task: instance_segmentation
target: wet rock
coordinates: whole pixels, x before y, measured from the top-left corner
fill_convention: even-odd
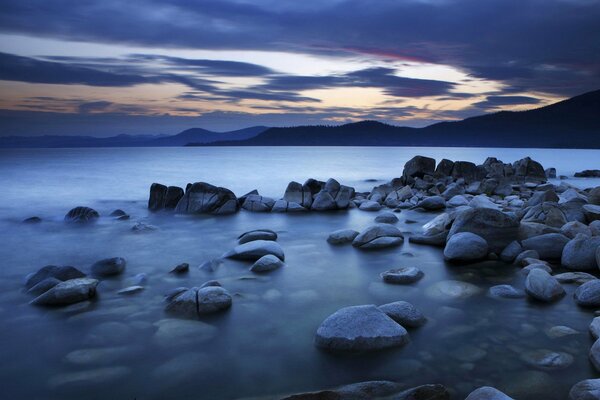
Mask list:
[[[446,208],[446,203],[445,199],[441,196],[432,196],[424,199],[418,203],[417,207],[421,208],[427,211],[434,211]]]
[[[573,335],[575,335],[579,334],[579,332],[567,326],[560,325],[558,326],[554,326],[547,330],[546,332],[547,336],[553,339],[556,339]]]
[[[453,220],[450,214],[444,213],[437,216],[430,221],[423,225],[423,234],[427,236],[431,236],[443,232],[447,232]]]
[[[283,200],[290,202],[296,203],[300,205],[305,208],[310,208],[312,204],[312,194],[310,188],[297,182],[292,181],[288,185],[283,196]]]
[[[472,208],[461,211],[458,211],[449,233],[448,237],[449,239],[454,235],[461,232],[470,232],[480,236],[487,242],[491,252],[499,253],[509,244],[514,240],[518,233],[519,225],[518,220],[514,217],[497,210],[482,208]]]
[[[600,399],[600,379],[588,379],[579,382],[572,387],[569,393],[569,400],[596,400]]]
[[[80,207],[82,206],[71,209],[64,218],[65,222],[72,223],[89,223],[94,222],[100,217],[97,211],[91,208],[87,207]]]
[[[170,272],[170,273],[179,274],[183,274],[189,272],[189,264],[187,263],[181,263],[174,267]]]
[[[580,285],[591,280],[597,279],[596,277],[590,274],[583,272],[567,272],[563,273],[554,275],[555,278],[561,283],[565,283],[570,284],[572,283]]]
[[[159,229],[157,226],[145,223],[146,222],[139,222],[132,226],[131,230],[135,233],[150,233],[158,230]]]
[[[32,287],[27,291],[28,294],[32,294],[33,295],[38,296],[46,292],[58,284],[62,282],[62,281],[57,279],[53,277],[50,277],[43,280]]]
[[[546,260],[555,260],[560,259],[564,248],[569,241],[569,238],[561,234],[555,233],[550,233],[526,239],[522,241],[522,245],[525,250],[534,250],[538,252],[540,258]]]
[[[519,229],[518,240],[523,240],[527,239],[544,234],[553,233],[560,233],[560,230],[558,228],[550,227],[546,225],[540,223],[530,222],[524,222],[522,220]]]
[[[380,274],[384,282],[394,284],[410,284],[415,282],[421,279],[425,274],[419,269],[415,267],[402,267],[404,268],[392,269],[384,272]]]
[[[202,263],[199,267],[200,270],[208,272],[214,272],[223,264],[223,260],[219,259],[212,259]]]
[[[454,162],[450,160],[446,159],[442,159],[438,164],[435,171],[435,176],[438,177],[446,177],[451,175],[454,166]]]
[[[221,287],[222,285],[216,280],[211,280],[204,283],[200,286],[200,288],[209,287]]]
[[[112,366],[103,368],[58,374],[49,379],[48,383],[50,387],[56,389],[66,387],[88,387],[91,385],[95,385],[106,384],[124,379],[131,374],[131,369],[123,366]]]
[[[580,172],[576,172],[574,175],[574,177],[581,178],[600,177],[600,170],[584,170]]]
[[[404,239],[400,230],[394,226],[389,224],[377,224],[369,227],[364,230],[353,240],[352,245],[355,247],[362,249],[376,249],[400,245]]]
[[[274,255],[283,261],[285,257],[281,246],[276,242],[268,240],[256,240],[236,246],[233,250],[226,253],[223,257],[241,260],[250,260],[254,261],[268,254]]]
[[[273,207],[275,203],[275,200],[269,197],[262,196],[257,194],[252,194],[247,196],[242,205],[243,209],[253,212],[269,212]]]
[[[526,364],[539,369],[548,371],[565,369],[573,363],[574,359],[570,354],[562,352],[556,352],[543,349],[528,351],[521,354],[521,358]]]
[[[596,252],[599,247],[600,249],[600,237],[588,237],[584,235],[580,235],[570,241],[564,246],[562,254],[561,263],[563,266],[569,269],[582,271],[589,270],[598,270],[598,265],[596,259]]]
[[[383,312],[373,305],[345,307],[326,318],[317,331],[315,338],[315,344],[319,347],[329,350],[350,351],[357,351],[374,350],[406,344],[409,340],[407,331]]]
[[[332,195],[328,191],[322,190],[315,196],[313,202],[311,206],[311,210],[318,211],[326,211],[338,209],[336,205],[335,200]]]
[[[351,229],[344,229],[338,230],[330,233],[326,241],[331,244],[341,244],[350,243],[358,236],[359,232]]]
[[[398,222],[399,220],[397,216],[394,213],[390,212],[383,212],[381,213],[375,217],[375,222],[378,223],[384,223],[393,224]]]
[[[444,251],[444,258],[451,262],[471,262],[483,259],[488,255],[488,245],[484,238],[470,232],[459,232],[450,237],[446,244]]]
[[[525,260],[532,259],[539,259],[540,255],[539,254],[536,250],[526,250],[522,252],[514,259],[514,264],[518,266],[524,266],[525,264]]]
[[[214,214],[218,215],[229,214],[237,212],[239,205],[235,194],[228,189],[214,186],[210,184],[202,182],[196,182],[188,187],[185,193],[176,206],[175,211],[182,214]]]
[[[142,286],[138,285],[134,285],[122,289],[117,292],[117,294],[126,295],[131,295],[136,294],[144,290],[145,288]]]
[[[590,350],[589,355],[590,360],[595,368],[597,372],[600,372],[600,339],[597,339],[592,346]]]
[[[489,291],[490,297],[503,298],[507,298],[512,299],[521,298],[525,297],[525,293],[523,291],[519,290],[512,286],[507,284],[501,284],[503,285],[498,285],[490,287]]]
[[[202,288],[192,288],[184,291],[175,296],[170,300],[165,308],[167,312],[183,317],[190,318],[197,317],[205,314],[209,314],[229,309],[232,304],[232,298],[228,291],[219,286],[206,286]]]
[[[439,300],[462,300],[477,295],[482,290],[475,285],[467,282],[452,280],[438,282],[426,289],[425,293],[428,297]]]
[[[278,237],[277,233],[271,230],[267,229],[258,229],[256,230],[249,231],[242,234],[238,237],[238,243],[241,244],[257,240],[261,240],[276,241]]]
[[[22,223],[27,224],[37,224],[42,222],[42,220],[40,217],[34,216],[32,217],[30,217],[23,220]]]
[[[78,278],[65,281],[58,284],[31,301],[31,304],[38,305],[67,305],[87,300],[93,298],[96,293],[96,286],[98,285],[99,281],[95,279],[85,278]]]
[[[544,271],[550,274],[552,273],[552,268],[546,264],[542,263],[532,263],[534,264],[529,264],[521,270],[522,273],[526,275],[530,273],[531,271],[535,269],[539,269]]]
[[[186,287],[176,287],[178,288],[170,289],[165,295],[165,300],[166,302],[170,302],[172,300],[180,294],[188,290],[190,290]]]
[[[548,273],[540,269],[533,269],[527,276],[525,283],[525,292],[531,297],[537,300],[545,302],[550,302],[557,301],[565,295],[565,291],[557,280]]]
[[[175,208],[180,200],[184,196],[184,192],[182,188],[175,186],[167,186],[157,183],[153,183],[150,188],[150,191],[148,203],[148,209],[152,211],[157,211],[165,209],[171,210]]]
[[[76,268],[71,266],[54,266],[51,265],[43,267],[35,273],[27,276],[25,284],[25,288],[29,289],[48,278],[54,278],[60,281],[64,281],[72,279],[81,278],[85,277],[87,275],[82,272]]]
[[[365,211],[379,211],[382,207],[380,203],[376,201],[371,200],[367,200],[367,201],[362,202],[359,207],[360,210]]]
[[[600,205],[587,204],[582,207],[583,212],[588,223],[590,223],[597,220],[600,220]]]
[[[492,387],[486,386],[477,389],[470,393],[465,400],[515,400],[502,392]]]
[[[592,321],[589,326],[589,331],[591,335],[594,339],[598,339],[600,336],[600,317],[595,317]]]
[[[425,324],[427,320],[423,314],[415,306],[408,302],[404,301],[396,301],[398,302],[389,303],[378,307],[379,310],[383,312],[389,317],[404,327],[415,328],[419,327]]]
[[[478,171],[477,167],[474,163],[465,161],[455,161],[454,164],[451,176],[456,180],[462,178],[464,179],[465,183],[469,184],[477,180],[478,176]]]
[[[591,237],[592,236],[592,232],[591,228],[584,224],[578,221],[572,221],[567,223],[561,227],[561,233],[569,238],[574,239],[578,234],[582,234],[586,236]]]
[[[269,254],[262,257],[255,262],[250,269],[250,271],[258,273],[269,272],[279,268],[283,266],[284,264],[279,258],[273,255]]]
[[[507,245],[503,250],[500,255],[500,259],[505,262],[510,263],[514,262],[514,261],[518,255],[522,252],[522,247],[518,241],[514,241]]]
[[[186,346],[203,343],[213,339],[218,333],[217,328],[201,321],[193,320],[163,319],[154,324],[158,328],[153,337],[154,342],[161,347],[170,348],[168,347]]]
[[[114,257],[101,260],[95,263],[91,267],[91,271],[93,275],[101,277],[105,277],[119,275],[124,271],[126,266],[126,262],[124,258],[118,257]]]
[[[484,195],[479,195],[474,197],[470,200],[468,205],[473,208],[483,208],[487,209],[498,210],[499,206],[495,203],[488,197]]]
[[[417,234],[409,237],[409,242],[411,243],[427,245],[435,246],[440,247],[444,247],[446,244],[448,233],[447,231],[431,235],[421,235]]]
[[[404,165],[403,177],[407,178],[408,177],[413,178],[417,177],[422,179],[425,175],[429,175],[433,176],[435,171],[436,165],[435,159],[427,157],[421,156],[415,156]]]
[[[577,288],[574,294],[574,298],[576,303],[581,306],[588,307],[600,307],[600,279],[596,279],[587,282],[583,284]]]

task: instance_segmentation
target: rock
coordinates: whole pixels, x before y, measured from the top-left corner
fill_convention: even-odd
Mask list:
[[[497,210],[499,209],[499,206],[495,203],[488,197],[484,195],[479,195],[474,197],[470,200],[468,205],[473,208],[484,208],[488,209]]]
[[[587,204],[582,207],[583,212],[588,223],[590,223],[597,220],[600,220],[600,205]]]
[[[486,386],[477,389],[470,393],[465,400],[515,400],[502,392],[492,387]]]
[[[404,327],[415,328],[419,327],[425,324],[427,320],[423,314],[413,305],[405,301],[398,301],[386,304],[378,307],[379,310],[383,312],[389,317]]]
[[[380,275],[384,282],[394,284],[410,284],[416,282],[422,278],[424,274],[421,270],[415,267],[402,267],[404,268],[392,269],[384,272],[380,274]]]
[[[464,197],[465,192],[465,188],[463,184],[457,182],[453,182],[448,185],[444,190],[441,195],[444,199],[448,200],[453,199],[456,201],[461,199],[466,200],[465,195]],[[458,205],[463,205],[462,203]]]
[[[32,294],[33,295],[38,296],[46,292],[58,284],[62,282],[62,281],[53,277],[48,277],[50,278],[46,278],[32,287],[27,291],[28,294]]]
[[[544,234],[551,233],[560,233],[560,230],[558,228],[550,227],[546,225],[540,223],[530,222],[525,222],[521,221],[519,229],[518,240],[523,240]]]
[[[595,236],[600,236],[600,220],[596,220],[598,221],[593,221],[588,225],[592,232],[592,235]]]
[[[343,244],[352,242],[356,237],[360,233],[356,231],[351,229],[341,229],[330,233],[326,241],[331,244]]]
[[[596,205],[600,205],[600,186],[599,186],[590,190],[588,194],[588,200],[590,204]]]
[[[333,210],[337,209],[337,204],[336,206],[335,200],[329,192],[322,190],[315,196],[313,202],[311,206],[311,210],[320,211],[326,211]]]
[[[469,184],[477,180],[478,176],[478,171],[477,167],[474,163],[465,161],[455,161],[454,164],[451,177],[456,180],[462,178],[464,179],[465,183]]]
[[[557,280],[548,273],[540,269],[533,269],[527,276],[525,283],[525,292],[531,297],[537,300],[545,302],[553,302],[558,300],[565,295],[565,291]]]
[[[150,193],[148,203],[148,209],[152,211],[156,211],[164,209],[174,209],[180,200],[184,196],[184,192],[182,188],[175,186],[167,186],[157,183],[153,183],[150,188]]]
[[[561,261],[561,264],[565,267],[572,270],[596,270],[597,272],[599,266],[596,260],[596,252],[600,247],[600,237],[588,237],[584,235],[580,235],[566,244],[563,249]]]
[[[561,352],[556,352],[542,349],[525,352],[521,354],[521,359],[527,364],[533,367],[543,370],[550,371],[564,369],[570,366],[574,360],[573,356],[567,353]]]
[[[493,286],[489,288],[489,293],[491,297],[500,298],[516,299],[525,297],[525,293],[523,291],[519,290],[512,286],[507,284]]]
[[[425,175],[429,175],[433,176],[435,171],[436,165],[436,161],[432,158],[421,156],[415,156],[404,165],[403,177],[407,178],[408,177],[413,178],[417,177],[422,179]]]
[[[455,207],[466,206],[469,204],[469,201],[465,196],[461,195],[456,195],[451,198],[447,201],[447,205],[451,207]]]
[[[269,197],[261,196],[257,194],[252,194],[247,196],[242,205],[242,208],[249,211],[256,212],[270,212],[274,205],[275,200]]]
[[[179,346],[184,346],[195,345],[207,342],[217,336],[218,332],[217,328],[204,322],[195,320],[163,319],[153,324],[158,327],[154,335],[153,339],[156,344],[161,347],[167,348]]]
[[[521,270],[522,273],[526,275],[530,273],[531,271],[535,269],[539,269],[544,271],[550,274],[552,273],[552,268],[546,264],[542,263],[533,263],[535,264],[530,264]]]
[[[575,238],[578,234],[582,234],[589,237],[592,236],[592,232],[591,228],[584,224],[578,221],[571,221],[562,226],[560,230],[561,233],[571,239]]]
[[[579,285],[592,280],[597,279],[596,277],[590,274],[583,272],[568,272],[555,275],[553,276],[561,283],[569,283],[567,284],[574,283]]]
[[[581,306],[588,307],[596,307],[600,306],[600,279],[596,279],[587,282],[583,284],[577,288],[574,294],[574,298],[576,303]]]
[[[148,233],[153,232],[158,230],[158,227],[154,225],[148,224],[144,222],[138,222],[130,229],[135,233]]]
[[[533,160],[529,156],[513,163],[515,178],[519,178],[524,181],[525,180],[529,182],[533,181],[538,182],[546,182],[546,174],[541,164]]]
[[[325,390],[314,392],[296,394],[280,398],[282,400],[320,400],[363,399],[380,398],[383,396],[395,395],[392,397],[397,400],[438,400],[438,398],[430,397],[412,397],[408,398],[404,397],[400,398],[398,393],[404,386],[395,382],[385,381],[366,381],[342,386],[336,389]]]
[[[547,330],[546,332],[547,336],[553,339],[556,339],[573,335],[575,335],[579,334],[579,332],[567,326],[560,325],[558,326],[554,326]]]
[[[102,385],[121,380],[130,375],[132,371],[130,368],[122,366],[112,366],[88,370],[65,373],[56,375],[49,379],[48,384],[50,387],[54,389],[70,387],[81,387],[88,388],[94,385]]]
[[[271,212],[281,212],[279,213],[288,212],[303,212],[308,210],[299,204],[294,202],[290,202],[283,200],[276,200],[271,210]]]
[[[561,234],[554,233],[550,233],[523,240],[522,243],[523,249],[528,250],[534,250],[538,252],[540,258],[546,260],[556,260],[561,258],[564,246],[569,242],[569,238]]]
[[[93,298],[96,293],[96,286],[98,285],[99,281],[95,279],[85,278],[76,278],[59,283],[30,302],[31,304],[38,305],[67,305],[87,300]]]
[[[600,170],[583,170],[583,171],[575,173],[574,176],[575,177],[581,178],[600,177]]]
[[[390,192],[385,198],[384,204],[389,207],[397,207],[403,202],[413,197],[413,191],[411,187],[407,185],[397,190]]]
[[[450,214],[446,213],[442,213],[434,218],[422,226],[424,236],[431,236],[440,233],[448,231],[451,225],[453,220]]]
[[[229,214],[237,212],[239,207],[238,201],[234,193],[228,189],[214,186],[210,184],[202,182],[195,182],[187,188],[185,193],[176,206],[175,211],[182,214],[214,214],[218,215]]]
[[[572,387],[569,393],[569,400],[596,400],[600,399],[600,379],[588,379],[579,382]]]
[[[451,175],[454,166],[454,162],[450,160],[446,159],[442,159],[438,164],[435,171],[435,176],[438,177],[446,177]]]
[[[279,268],[283,266],[284,264],[280,259],[273,255],[269,254],[262,257],[255,262],[250,269],[250,271],[259,273],[264,272],[268,272]]]
[[[173,289],[172,289],[167,292],[164,297],[166,302],[170,302],[172,300],[180,294],[188,290],[190,290],[186,287],[178,287]]]
[[[409,237],[409,242],[411,243],[429,245],[441,247],[445,247],[448,234],[447,230],[446,232],[443,232],[429,236],[430,235],[420,235],[416,234]]]
[[[117,294],[126,295],[130,295],[138,293],[144,290],[145,288],[142,286],[138,285],[134,285],[122,289],[117,292]]]
[[[75,350],[68,353],[65,357],[65,361],[73,365],[80,366],[113,364],[117,361],[121,360],[125,360],[133,355],[139,354],[143,352],[143,348],[136,346],[111,346],[113,347],[91,348],[87,348]]]
[[[417,207],[422,208],[427,211],[434,211],[438,210],[443,209],[446,207],[446,203],[444,198],[441,196],[432,196],[426,198],[419,203],[418,203]]]
[[[64,281],[78,278],[82,278],[87,275],[76,268],[71,266],[55,266],[49,265],[42,268],[35,273],[30,275],[26,278],[25,287],[28,289],[30,289],[39,283],[48,278],[54,278],[60,281]]]
[[[328,350],[351,351],[359,351],[374,350],[403,345],[409,341],[409,336],[405,329],[373,305],[345,307],[337,311],[324,320],[318,329],[315,338],[315,345]]]
[[[556,168],[546,168],[545,171],[546,178],[551,179],[556,179],[557,177],[557,173]]]
[[[199,267],[200,270],[208,272],[214,272],[223,264],[223,260],[219,259],[212,259],[202,263]]]
[[[183,274],[189,272],[189,264],[187,263],[181,263],[173,268],[170,272],[170,273],[179,274]]]
[[[91,271],[93,275],[102,277],[113,276],[121,274],[125,270],[126,264],[125,259],[120,257],[114,257],[101,260],[95,263],[91,267]]]
[[[384,223],[393,224],[398,222],[399,220],[397,216],[394,213],[390,212],[383,212],[381,213],[375,217],[375,222],[378,223]]]
[[[228,291],[219,286],[206,286],[202,288],[191,288],[179,293],[170,300],[166,307],[166,311],[170,313],[189,318],[197,317],[205,314],[209,314],[225,310],[230,308],[232,304],[232,298]]]
[[[241,260],[250,260],[255,261],[266,255],[270,254],[275,256],[284,261],[285,257],[281,246],[276,242],[268,240],[255,240],[237,246],[232,250],[226,253],[223,257]]]
[[[595,341],[590,350],[589,355],[590,360],[595,368],[597,372],[600,372],[600,339],[599,339]]]
[[[521,244],[517,241],[513,241],[502,250],[500,257],[501,260],[507,263],[511,263],[515,260],[518,255],[522,253],[522,248]]]
[[[544,203],[548,202],[557,203],[559,202],[559,198],[554,190],[538,191],[534,192],[531,198],[527,202],[527,207],[532,207]]]
[[[600,336],[600,317],[595,317],[592,321],[589,326],[589,331],[591,335],[594,339],[598,339]]]
[[[488,244],[490,251],[498,254],[510,243],[515,240],[519,229],[519,221],[514,217],[497,210],[482,208],[470,208],[458,212],[448,235],[448,240],[455,234],[462,232],[470,232],[482,237]]]
[[[95,222],[99,217],[98,212],[91,208],[87,207],[80,207],[82,206],[71,209],[64,218],[65,222],[72,223],[88,223]]]
[[[241,244],[247,243],[252,241],[259,240],[276,241],[278,237],[277,233],[271,230],[267,229],[259,229],[255,230],[249,231],[242,234],[238,237],[238,243]]]
[[[429,297],[438,300],[462,300],[476,295],[480,293],[481,289],[475,285],[467,282],[451,280],[437,282],[425,290],[425,294]]]
[[[359,207],[360,210],[367,211],[379,211],[382,207],[380,203],[376,201],[368,200],[363,202],[362,202]]]
[[[389,224],[377,224],[369,227],[364,230],[353,240],[352,245],[355,247],[362,249],[376,249],[400,245],[404,239],[400,230],[394,226]]]
[[[471,262],[483,259],[488,255],[488,245],[484,238],[470,232],[459,232],[450,237],[444,250],[444,258],[451,262]]]
[[[130,218],[130,216],[124,211],[120,209],[116,209],[110,213],[110,216],[115,218],[117,220],[129,220]]]
[[[536,250],[526,250],[522,252],[514,259],[514,264],[518,266],[524,266],[525,264],[525,260],[530,259],[539,259],[540,255],[539,254]]]
[[[209,287],[220,287],[222,286],[219,281],[213,280],[211,280],[204,283],[200,286],[200,288]]]
[[[23,220],[22,223],[27,224],[37,224],[42,222],[42,220],[40,217],[34,216],[32,217],[30,217]]]
[[[554,202],[546,202],[526,209],[526,212],[521,221],[522,222],[529,222],[540,223],[555,228],[559,228],[569,221],[569,219],[565,213],[565,205],[559,205]]]
[[[440,384],[430,384],[426,385],[423,385],[413,388],[404,391],[393,397],[396,400],[450,400],[450,394],[444,386]]]
[[[310,188],[297,182],[292,181],[288,185],[283,196],[283,200],[301,205],[302,207],[307,209],[311,207],[312,203],[312,194]]]

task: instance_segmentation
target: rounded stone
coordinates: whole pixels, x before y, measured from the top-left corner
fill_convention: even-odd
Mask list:
[[[384,282],[394,284],[410,284],[415,282],[421,279],[425,274],[419,269],[415,267],[401,267],[403,268],[393,269],[389,270],[382,273],[380,275]]]

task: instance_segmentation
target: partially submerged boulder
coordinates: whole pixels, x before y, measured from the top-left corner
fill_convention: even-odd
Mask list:
[[[190,185],[181,199],[176,206],[175,211],[182,214],[217,214],[215,215],[229,214],[237,212],[239,207],[238,201],[234,193],[228,189],[214,186],[204,182],[197,182]]]
[[[355,247],[362,249],[376,249],[388,247],[397,246],[403,242],[404,238],[400,230],[395,226],[388,224],[377,224],[369,227],[364,230],[353,240],[352,245]]]
[[[497,210],[485,208],[470,208],[458,212],[448,235],[448,241],[454,235],[461,232],[471,232],[483,238],[488,244],[490,251],[498,254],[517,237],[519,229],[519,222],[515,217]]]
[[[480,236],[470,232],[459,232],[451,237],[447,242],[444,251],[444,258],[451,262],[472,262],[480,260],[487,257],[489,248],[486,240]]]
[[[67,305],[91,299],[96,295],[96,286],[98,285],[99,281],[95,279],[85,278],[78,278],[64,281],[56,285],[33,300],[32,299],[31,304],[38,305],[45,305],[54,306]]]
[[[254,261],[268,254],[274,255],[283,261],[285,256],[281,247],[277,242],[269,240],[254,240],[237,246],[233,249],[225,254],[223,257],[241,260],[250,260]]]
[[[99,213],[95,210],[89,207],[80,206],[72,209],[66,214],[64,220],[68,223],[75,223],[84,224],[94,222],[99,218]]]

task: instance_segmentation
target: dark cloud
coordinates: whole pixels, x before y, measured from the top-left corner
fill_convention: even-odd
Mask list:
[[[474,107],[478,107],[483,109],[487,109],[510,105],[526,105],[539,104],[541,99],[527,96],[487,96],[485,100],[474,104]]]
[[[114,103],[107,101],[95,101],[93,102],[86,102],[79,105],[78,108],[79,113],[81,113],[85,114],[97,111],[104,111]]]

